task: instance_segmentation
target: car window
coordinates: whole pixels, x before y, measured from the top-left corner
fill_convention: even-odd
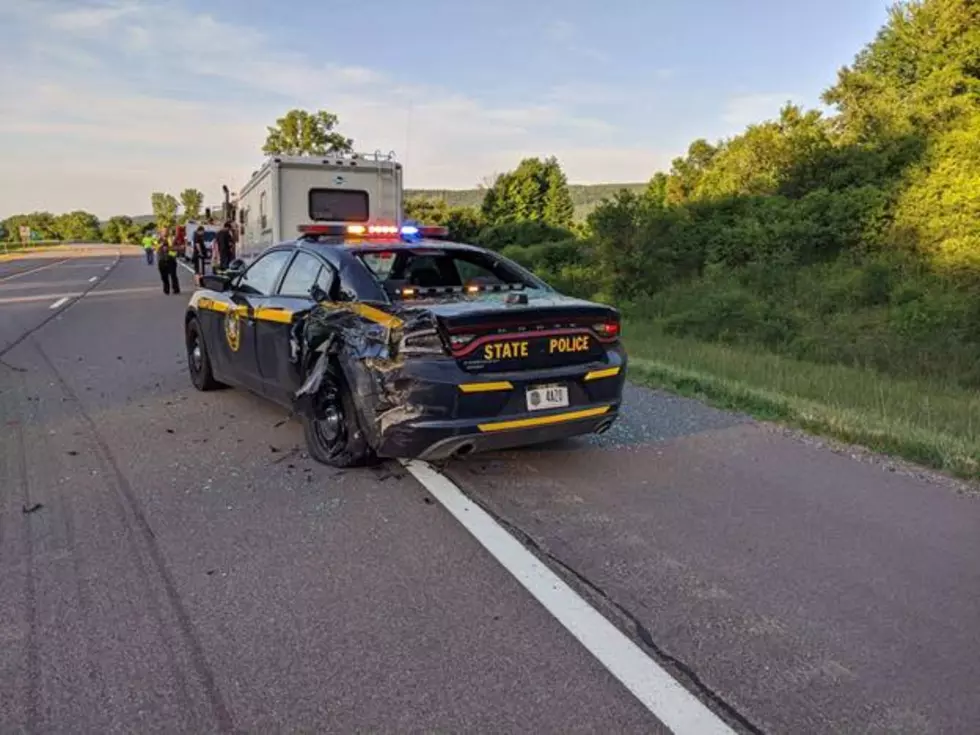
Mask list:
[[[333,284],[335,279],[335,275],[332,268],[325,266],[319,272],[315,283],[321,288],[324,293],[331,294]]]
[[[406,249],[384,252],[365,251],[357,254],[377,280],[388,286],[416,286],[424,288],[462,287],[472,285],[518,284],[529,287],[536,286],[527,275],[509,265],[493,253],[477,251],[444,249]]]
[[[249,294],[266,296],[272,294],[274,288],[280,272],[291,254],[288,250],[272,251],[262,256],[253,263],[242,276],[238,285],[239,290]]]
[[[456,259],[454,263],[460,279],[464,283],[497,284],[504,282],[495,273],[488,268],[481,265],[464,260]]]
[[[314,284],[318,282],[318,278],[323,267],[322,263],[316,258],[309,254],[300,252],[289,266],[279,290],[279,295],[300,298],[310,298],[310,293]]]

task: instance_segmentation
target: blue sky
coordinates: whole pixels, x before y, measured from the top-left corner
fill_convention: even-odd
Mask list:
[[[572,182],[644,181],[700,136],[714,141],[775,114],[786,99],[816,107],[820,93],[885,21],[888,3],[877,0],[827,0],[809,3],[768,0],[499,0],[467,3],[451,0],[20,0],[0,6],[0,122],[4,151],[0,161],[0,216],[30,209],[86,209],[103,215],[149,211],[149,192],[195,186],[216,202],[223,182],[235,191],[259,163],[266,125],[291,107],[332,110],[361,150],[394,150],[406,167],[407,186],[465,188],[512,167],[525,155],[558,155]]]

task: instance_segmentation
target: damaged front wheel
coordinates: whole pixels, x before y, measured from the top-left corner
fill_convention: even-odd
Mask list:
[[[303,415],[302,420],[307,447],[311,457],[317,461],[335,467],[344,468],[364,465],[374,460],[375,456],[358,422],[353,400],[345,385],[340,385],[329,401],[325,395],[326,391],[322,391],[313,415]]]

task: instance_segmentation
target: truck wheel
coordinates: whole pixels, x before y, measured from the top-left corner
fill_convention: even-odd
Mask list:
[[[371,464],[376,460],[376,456],[359,424],[352,397],[346,385],[341,385],[338,391],[339,399],[327,406],[319,407],[316,412],[320,417],[302,416],[304,434],[310,456],[318,462],[337,468],[346,468]]]
[[[188,366],[192,382],[199,391],[210,391],[224,386],[215,380],[204,340],[201,331],[199,321],[193,317],[188,323],[185,330]]]

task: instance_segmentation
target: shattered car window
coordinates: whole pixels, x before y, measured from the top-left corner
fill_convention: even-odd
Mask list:
[[[520,284],[530,287],[535,286],[523,273],[496,257],[493,253],[467,250],[405,249],[385,252],[362,252],[357,255],[375,277],[386,286],[459,287],[469,285]]]
[[[383,281],[388,278],[394,264],[394,253],[366,253],[361,256],[361,260],[378,280]]]
[[[317,282],[323,267],[317,259],[305,253],[298,253],[292,264],[288,268],[279,290],[280,296],[303,297],[309,298],[313,285]]]

